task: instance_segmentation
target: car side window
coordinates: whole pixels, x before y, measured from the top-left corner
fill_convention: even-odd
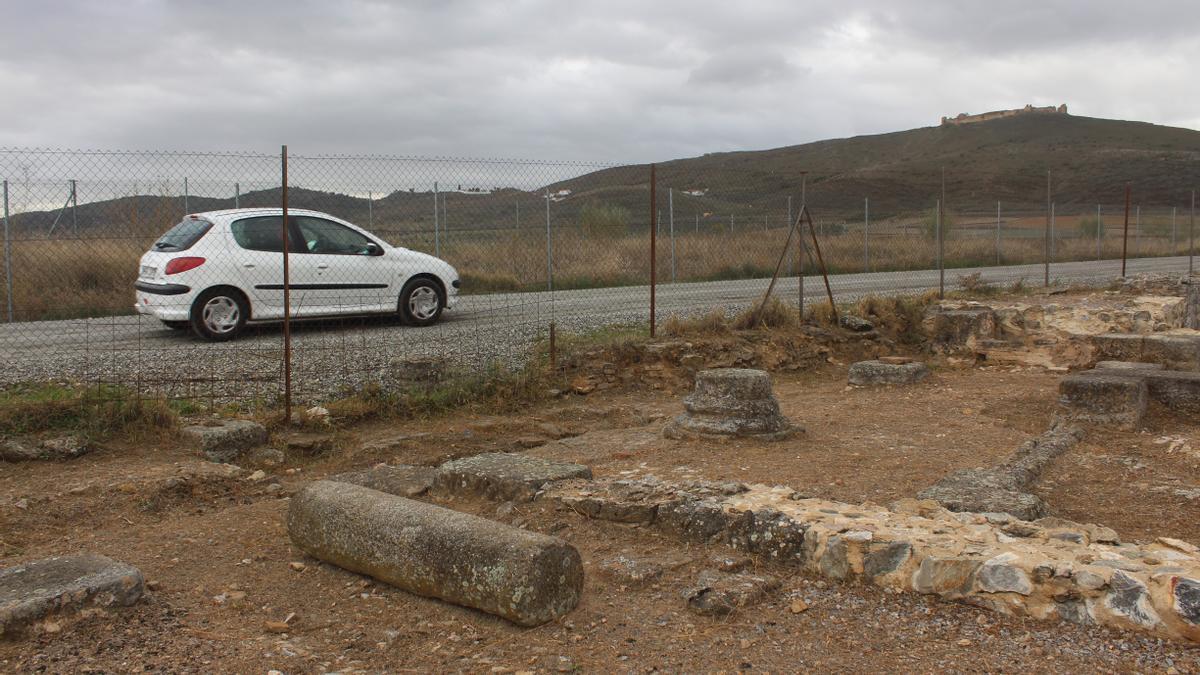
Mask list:
[[[241,248],[249,250],[281,253],[283,250],[282,225],[282,216],[262,216],[242,219],[233,222],[230,227],[234,240]],[[299,252],[303,250],[300,244],[289,241],[289,247],[292,252]]]
[[[374,241],[358,232],[342,225],[325,219],[309,216],[297,216],[294,221],[304,241],[304,249],[308,252],[316,254],[357,255],[371,255],[370,246]]]

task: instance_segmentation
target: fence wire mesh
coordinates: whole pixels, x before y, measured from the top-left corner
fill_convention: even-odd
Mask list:
[[[294,398],[299,403],[317,403],[372,387],[396,389],[522,363],[553,322],[562,334],[649,323],[652,249],[656,259],[656,317],[739,311],[758,300],[778,267],[777,297],[792,305],[824,301],[811,238],[814,232],[838,302],[869,294],[919,293],[975,272],[995,283],[1041,283],[1047,267],[1054,282],[1102,282],[1118,276],[1125,246],[1134,271],[1188,272],[1194,237],[1193,204],[1132,204],[1126,242],[1123,203],[1089,204],[1052,189],[1048,203],[1012,204],[975,198],[969,203],[942,203],[940,193],[823,204],[818,181],[806,186],[749,168],[730,165],[700,173],[677,161],[657,167],[656,202],[651,205],[649,165],[406,157],[289,155],[286,226],[282,218],[282,156],[269,153],[122,152],[0,149],[0,178],[5,179],[1,347],[7,363],[0,384],[50,382],[95,384],[122,396],[159,397],[216,405],[278,402],[283,376],[284,258],[288,260]],[[813,216],[813,232],[787,238],[805,203]]]

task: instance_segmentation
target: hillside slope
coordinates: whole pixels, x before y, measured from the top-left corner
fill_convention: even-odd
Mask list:
[[[829,140],[768,150],[715,153],[658,163],[660,210],[666,216],[668,188],[674,188],[676,214],[689,221],[695,216],[761,218],[767,214],[782,217],[788,196],[799,202],[802,172],[807,172],[808,200],[818,217],[861,217],[864,198],[870,197],[872,214],[883,217],[929,210],[940,196],[944,169],[947,206],[952,210],[989,209],[999,200],[1008,208],[1044,208],[1047,171],[1051,171],[1053,200],[1062,207],[1122,203],[1125,182],[1132,184],[1135,203],[1157,207],[1188,206],[1191,190],[1200,186],[1200,131],[1136,122],[1061,115],[1026,115],[966,125],[929,127],[891,133]],[[441,225],[458,231],[535,226],[544,221],[544,190],[564,194],[551,205],[555,223],[572,223],[587,204],[609,207],[630,225],[648,221],[648,165],[629,165],[596,171],[530,191],[507,188],[488,193],[445,192]],[[295,187],[289,193],[293,207],[320,209],[362,224],[398,232],[433,229],[432,193],[399,190],[369,203],[350,179],[341,194]],[[139,195],[80,204],[72,224],[81,231],[125,229],[147,234],[161,232],[182,215],[182,198]],[[13,217],[14,230],[43,237],[59,214],[55,211],[21,213]],[[279,189],[243,194],[242,206],[278,205]],[[188,204],[191,211],[233,207],[232,200],[193,196]],[[451,175],[442,184],[455,183]]]
[[[1037,206],[1046,203],[1046,170],[1051,171],[1054,200],[1061,204],[1117,203],[1123,199],[1124,183],[1130,182],[1141,204],[1184,205],[1190,198],[1190,191],[1200,185],[1200,131],[1144,123],[1062,115],[1026,115],[960,126],[938,126],[884,134],[829,140],[769,150],[717,153],[658,164],[659,185],[685,190],[707,190],[705,197],[715,201],[768,205],[798,194],[802,171],[808,171],[808,202],[823,212],[850,212],[861,209],[864,196],[888,212],[926,209],[940,196],[943,167],[948,204],[982,206],[999,201],[1014,205]],[[625,183],[630,170],[621,168],[586,175],[561,184],[581,196]]]

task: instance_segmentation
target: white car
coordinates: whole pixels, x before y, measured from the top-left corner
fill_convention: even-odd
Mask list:
[[[217,341],[235,338],[248,321],[282,320],[284,313],[282,208],[222,210],[189,215],[163,235],[142,258],[135,287],[137,312],[155,317],[174,329],[192,328],[200,337]],[[343,220],[317,211],[289,209],[287,233],[291,316],[299,318],[347,315],[398,313],[406,324],[422,326],[431,324],[456,302],[460,281],[456,271],[449,263],[430,255],[390,245],[374,235]]]

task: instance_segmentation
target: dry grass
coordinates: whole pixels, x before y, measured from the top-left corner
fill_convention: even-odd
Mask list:
[[[138,260],[154,236],[109,239],[18,241],[13,245],[14,303],[18,319],[32,320],[131,313]],[[786,238],[786,229],[694,232],[681,228],[676,233],[672,265],[672,241],[665,235],[658,240],[658,279],[662,283],[770,277]],[[467,293],[544,290],[548,287],[545,230],[532,229],[470,235],[444,235],[440,254],[459,269]],[[643,284],[650,278],[649,243],[645,233],[616,236],[590,236],[580,227],[553,231],[553,288],[561,290]],[[909,223],[885,222],[871,224],[869,251],[864,251],[863,232],[841,226],[833,230],[845,233],[820,236],[823,258],[832,274],[936,268],[937,244]],[[993,237],[951,232],[945,243],[946,268],[1042,262],[1044,242],[1036,219],[1007,222],[998,257]],[[1059,217],[1056,232],[1071,235],[1054,242],[1053,262],[1096,259],[1096,240],[1078,236],[1077,218]],[[1130,256],[1186,255],[1186,237],[1171,245],[1170,236],[1136,237],[1130,234]],[[433,242],[396,234],[388,239],[418,250],[433,251]],[[1103,239],[1100,257],[1120,257],[1121,239],[1115,235]],[[790,276],[796,272],[798,255],[789,254],[780,273]],[[813,274],[817,267],[809,260],[806,270]],[[6,298],[0,287],[0,304]]]
[[[769,328],[774,329],[793,329],[799,326],[799,318],[797,310],[789,306],[784,302],[773,296],[762,306],[758,303],[739,314],[732,322],[732,327],[736,330],[748,330]]]
[[[46,431],[79,433],[92,438],[102,438],[118,434],[136,436],[169,434],[177,428],[178,416],[165,401],[138,398],[126,390],[108,385],[88,386],[68,386],[46,383],[16,385],[0,390],[0,435],[36,433]]]

